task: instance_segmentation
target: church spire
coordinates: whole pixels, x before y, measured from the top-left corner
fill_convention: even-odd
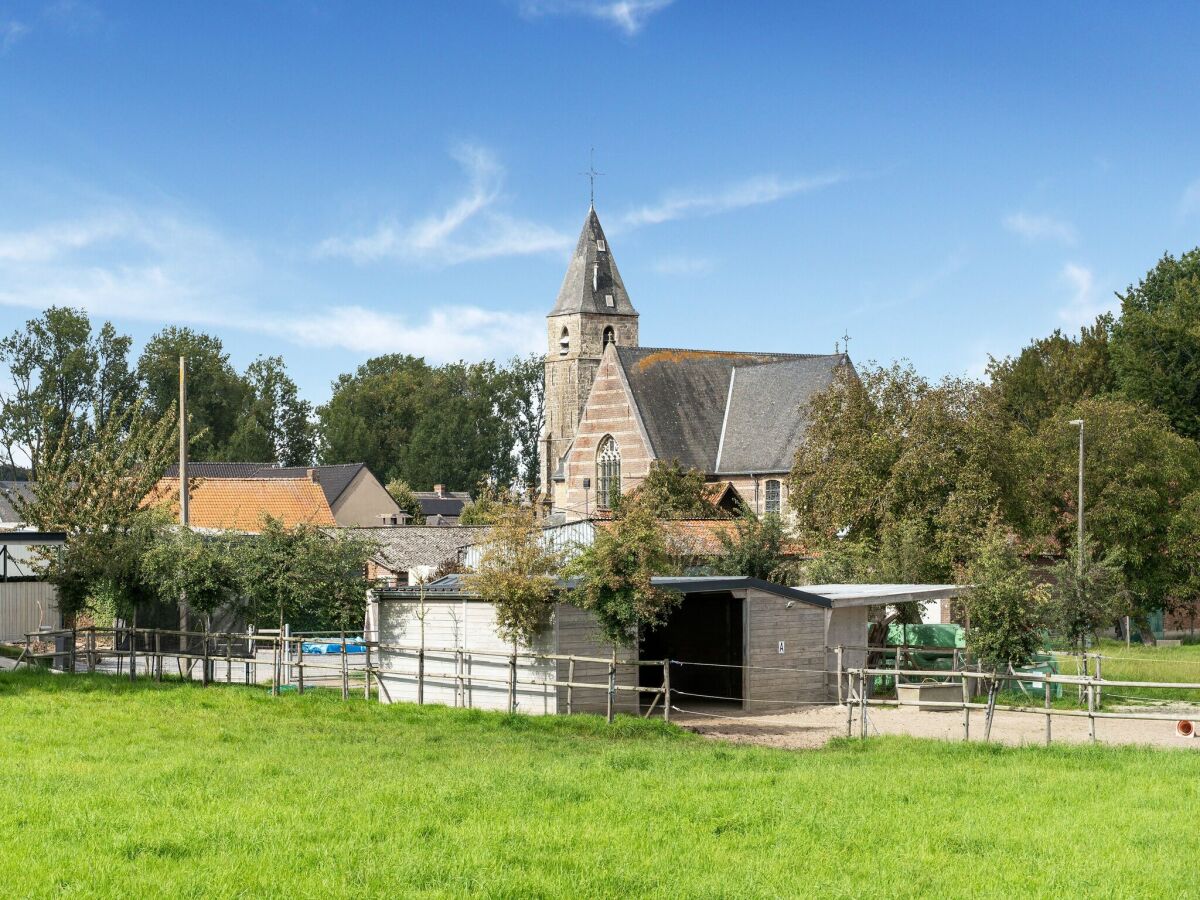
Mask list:
[[[551,316],[580,313],[633,316],[638,315],[631,303],[594,207],[590,207],[574,252],[571,258]]]

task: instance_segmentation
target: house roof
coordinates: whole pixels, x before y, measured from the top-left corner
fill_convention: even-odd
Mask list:
[[[595,209],[590,207],[574,252],[571,258],[554,307],[550,316],[580,313],[637,316],[627,293]],[[598,242],[603,242],[606,250],[600,251]],[[607,299],[611,294],[613,305],[608,306]]]
[[[845,354],[819,355],[753,353],[617,346],[615,351],[656,459],[676,459],[683,465],[707,473],[761,473],[789,471],[795,450],[803,436],[804,422],[798,414],[799,404],[830,383],[838,366],[849,363]],[[735,466],[725,464],[722,437],[729,438]],[[738,378],[748,386],[737,389]]]
[[[427,517],[438,515],[453,517],[461,515],[462,510],[471,500],[470,492],[445,492],[441,495],[432,492],[413,492],[413,496],[417,499],[423,515]]]
[[[331,526],[336,524],[329,503],[321,486],[306,478],[246,478],[209,477],[198,479],[189,493],[189,525],[198,528],[226,529],[253,532],[261,530],[263,516],[279,519],[287,527],[299,524]],[[177,514],[179,507],[179,478],[162,478],[143,502],[143,506],[167,506]]]
[[[825,609],[831,608],[832,604],[828,599],[808,591],[789,587],[749,576],[656,576],[651,579],[655,586],[685,594],[721,593],[732,591],[755,589],[786,599]],[[379,592],[379,596],[385,599],[410,599],[423,590],[426,595],[437,595],[451,597],[478,597],[466,588],[461,575],[448,575],[421,588],[404,586]],[[561,588],[570,592],[578,584],[578,580],[560,581]]]
[[[658,523],[667,542],[674,552],[698,556],[714,556],[723,555],[725,551],[720,539],[722,535],[730,537],[736,534],[736,521],[732,519],[659,519]],[[806,551],[803,545],[795,542],[788,542],[781,548],[783,553],[790,556],[803,555]],[[594,525],[601,528],[614,528],[614,522],[610,520],[595,520]]]
[[[23,520],[14,505],[13,498],[18,497],[31,501],[33,497],[34,482],[24,481],[0,481],[0,522],[11,523],[19,523]]]
[[[488,529],[484,526],[469,526],[449,527],[408,525],[396,527],[374,527],[358,529],[380,544],[380,548],[374,559],[378,564],[395,573],[404,572],[421,565],[437,566],[446,561],[456,557],[460,549],[481,539]]]
[[[221,479],[232,478],[276,478],[287,479],[308,478],[308,471],[312,471],[315,482],[319,484],[329,504],[335,503],[357,475],[365,467],[365,463],[337,464],[306,467],[302,466],[284,467],[261,463],[231,462],[188,462],[189,478]],[[165,477],[178,479],[178,464],[174,464],[165,472]]]

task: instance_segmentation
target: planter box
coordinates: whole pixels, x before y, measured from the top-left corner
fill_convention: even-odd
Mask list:
[[[962,682],[929,682],[921,683],[901,684],[897,686],[897,697],[901,704],[921,706],[929,702],[961,704],[963,696]],[[930,711],[947,712],[955,711],[954,707],[938,706],[925,707]]]

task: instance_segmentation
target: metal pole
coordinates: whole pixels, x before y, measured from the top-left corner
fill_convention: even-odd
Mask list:
[[[180,491],[180,523],[185,526],[189,524],[188,455],[187,418],[187,377],[186,356],[180,356],[179,361],[179,469]]]
[[[843,701],[843,646],[839,645],[836,649],[837,688],[837,696],[838,704],[841,705]]]
[[[1045,742],[1048,747],[1050,745],[1052,736],[1052,715],[1050,711],[1051,707],[1051,701],[1052,687],[1051,682],[1048,680],[1044,682],[1044,704],[1046,711],[1045,734]]]
[[[1084,506],[1084,419],[1071,420],[1069,424],[1078,426],[1079,430],[1078,461],[1078,480],[1077,551],[1078,555],[1077,564],[1077,577],[1083,578],[1085,513]]]

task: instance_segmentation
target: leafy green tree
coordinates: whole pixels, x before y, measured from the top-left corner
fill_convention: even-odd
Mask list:
[[[719,532],[717,536],[722,546],[723,554],[716,559],[714,566],[716,574],[749,576],[766,580],[776,580],[782,574],[781,569],[785,560],[784,553],[785,532],[780,517],[772,514],[760,518],[744,505],[741,514],[733,520],[733,533]]]
[[[1074,548],[1053,567],[1047,622],[1052,631],[1062,637],[1070,647],[1081,653],[1086,651],[1090,639],[1094,639],[1101,628],[1110,626],[1120,617],[1129,612],[1127,591],[1121,567],[1113,561],[1097,558],[1094,547],[1088,547],[1080,568],[1078,550]]]
[[[410,487],[405,481],[398,479],[392,479],[386,486],[386,490],[397,504],[402,512],[407,513],[410,517],[409,523],[413,525],[424,525],[425,521],[419,501]]]
[[[635,500],[649,507],[660,519],[702,519],[727,518],[726,514],[713,503],[709,495],[704,475],[695,469],[685,468],[676,460],[653,460],[650,465],[647,475],[629,496],[617,498],[611,506],[615,515],[620,515],[623,506]]]
[[[652,585],[653,576],[672,574],[673,563],[654,511],[649,504],[634,500],[626,505],[620,518],[596,529],[592,544],[584,548],[566,567],[567,575],[580,579],[573,595],[573,603],[595,614],[604,639],[615,644],[627,645],[635,640],[638,630],[664,624],[670,612],[680,603],[681,595]]]
[[[1193,631],[1197,615],[1200,611],[1200,490],[1191,493],[1183,500],[1171,524],[1168,535],[1169,547],[1168,552],[1174,566],[1174,589],[1169,606],[1174,612],[1186,614],[1191,619]]]
[[[1043,623],[1046,588],[1035,584],[1028,566],[1017,551],[1013,535],[1000,525],[992,525],[984,536],[978,556],[969,567],[971,588],[966,600],[970,624],[967,634],[968,649],[991,671],[1004,671],[1009,664],[1016,666],[1026,664],[1041,645],[1040,629]]]
[[[1136,286],[1130,286],[1121,297],[1121,314],[1114,326],[1111,343],[1113,363],[1120,391],[1129,399],[1153,406],[1164,413],[1178,432],[1194,440],[1200,440],[1200,247],[1189,251],[1177,259],[1167,253]]]
[[[305,523],[286,528],[277,520],[266,517],[260,533],[238,543],[236,562],[240,576],[240,590],[253,620],[263,625],[287,622],[299,630],[356,629],[363,626],[366,604],[366,593],[370,586],[365,574],[367,561],[378,548],[372,540],[340,530],[330,534]]]
[[[474,497],[471,502],[465,505],[459,518],[459,524],[469,526],[483,526],[496,524],[510,508],[520,505],[520,498],[511,491],[484,480],[477,486]]]
[[[246,384],[245,405],[239,414],[236,428],[224,453],[230,459],[248,461],[267,461],[286,466],[304,466],[312,464],[316,454],[316,438],[311,405],[300,397],[297,386],[287,373],[282,357],[259,357],[247,368],[244,378]]]
[[[529,646],[548,624],[560,591],[558,575],[562,565],[562,555],[545,543],[533,509],[507,504],[500,509],[487,533],[478,565],[466,578],[466,586],[495,605],[498,634],[507,640]]]
[[[150,339],[139,358],[137,368],[138,377],[154,409],[161,413],[176,404],[179,393],[179,357],[187,356],[189,433],[195,438],[192,445],[194,458],[202,460],[231,460],[231,440],[238,428],[240,415],[246,403],[249,390],[245,382],[234,369],[218,338],[185,328],[167,327]],[[270,457],[260,453],[260,458],[243,460],[251,462],[271,462]]]
[[[171,529],[161,529],[156,538],[144,551],[141,562],[143,577],[164,604],[175,604],[184,596],[190,609],[210,615],[222,608],[230,608],[238,602],[241,594],[240,579],[236,563],[237,539],[225,534],[201,534],[182,526]]]
[[[1200,487],[1200,447],[1175,433],[1163,413],[1126,400],[1097,397],[1082,401],[1064,412],[1062,421],[1043,427],[1038,439],[1044,474],[1040,489],[1043,507],[1052,513],[1048,528],[1059,548],[1065,550],[1077,543],[1078,430],[1066,423],[1071,419],[1085,420],[1085,492],[1086,534],[1101,556],[1121,569],[1130,595],[1135,617],[1165,605],[1173,593],[1177,571],[1169,553],[1169,531],[1177,509],[1185,497]]]
[[[544,423],[544,357],[538,353],[523,357],[514,357],[500,374],[503,385],[502,401],[499,407],[515,438],[516,485],[530,496],[539,488],[540,439]]]
[[[1059,410],[1087,398],[1111,393],[1116,387],[1116,376],[1112,365],[1109,338],[1113,325],[1112,315],[1104,314],[1092,325],[1082,327],[1076,339],[1056,330],[1049,336],[1034,340],[1015,357],[1001,359],[991,358],[987,370],[991,387],[1004,414],[1029,433],[1036,433],[1044,422],[1054,417]]]
[[[86,435],[93,403],[98,396],[99,349],[85,312],[64,307],[52,307],[0,341],[0,365],[6,366],[11,389],[0,398],[0,431],[7,463],[13,465],[26,458],[34,478],[39,477],[42,461],[50,443],[60,440],[74,442]],[[103,333],[106,352],[112,352],[120,342],[109,324]]]

